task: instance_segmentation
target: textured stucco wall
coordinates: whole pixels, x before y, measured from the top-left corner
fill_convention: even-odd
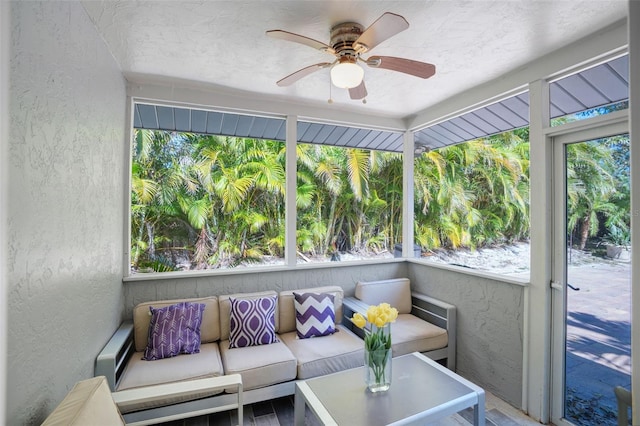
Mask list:
[[[331,263],[331,267],[299,268],[289,271],[283,271],[240,273],[202,277],[150,280],[129,282],[125,283],[125,318],[132,318],[132,308],[139,303],[150,301],[218,295],[246,292],[273,290],[277,291],[299,289],[331,285],[337,285],[342,287],[347,295],[353,295],[356,282],[407,276],[407,262],[394,262],[365,265],[354,265]]]
[[[8,198],[8,307],[9,311],[7,425],[39,424],[62,399],[75,382],[92,376],[95,358],[119,324],[123,310],[122,269],[123,235],[123,183],[125,139],[125,82],[117,66],[79,2],[11,2],[9,191]]]
[[[0,422],[6,418],[6,391],[7,329],[7,246],[6,242],[8,205],[7,201],[8,189],[7,179],[8,173],[9,109],[9,72],[10,68],[9,41],[11,36],[10,27],[10,5],[5,2],[0,2],[0,396]]]
[[[524,313],[524,290],[523,286],[421,264],[412,263],[407,266],[413,289],[455,305],[457,309],[457,372],[482,387],[517,407],[522,406],[523,341]]]

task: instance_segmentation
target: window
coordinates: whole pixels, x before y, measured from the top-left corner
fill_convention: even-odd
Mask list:
[[[297,198],[297,227],[298,263],[354,260],[381,257],[393,257],[391,248],[402,236],[402,155],[397,153],[302,143],[298,145]]]
[[[501,274],[529,276],[529,136],[528,132],[529,114],[529,92],[523,92],[420,130],[415,133],[414,184],[414,237],[423,257],[432,261]]]
[[[134,107],[134,124],[131,179],[131,273],[182,271],[285,264],[285,191],[287,175],[285,169],[285,119],[273,118],[137,103]],[[296,180],[296,230],[296,263],[355,260],[394,256],[391,247],[400,240],[402,231],[402,154],[402,135],[398,133],[325,124],[298,122],[297,167],[293,176]]]
[[[261,264],[282,264],[284,260],[284,202],[285,174],[284,143],[279,141],[154,130],[137,129],[133,141],[131,211],[131,272],[160,272],[217,268],[228,268]]]
[[[529,161],[528,126],[515,130],[438,149],[420,154],[414,160],[414,178],[415,240],[428,260],[491,272],[510,275],[528,275],[529,267],[528,241],[529,233]]]

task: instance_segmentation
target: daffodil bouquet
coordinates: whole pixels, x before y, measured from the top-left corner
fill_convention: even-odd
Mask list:
[[[371,306],[367,309],[366,318],[360,313],[355,313],[351,319],[356,326],[364,330],[365,335],[364,339],[366,352],[365,353],[365,359],[366,367],[372,371],[374,376],[375,381],[374,385],[380,385],[385,384],[390,377],[385,377],[386,365],[390,359],[389,350],[391,347],[391,334],[388,325],[396,320],[398,316],[398,311],[387,303],[382,303],[376,306]],[[370,323],[370,328],[366,328],[367,323]]]

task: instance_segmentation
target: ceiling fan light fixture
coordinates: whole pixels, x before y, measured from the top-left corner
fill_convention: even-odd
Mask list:
[[[331,70],[331,80],[334,85],[339,88],[348,89],[354,88],[360,85],[364,76],[364,71],[362,67],[353,62],[347,61],[341,61],[341,62],[333,66]]]

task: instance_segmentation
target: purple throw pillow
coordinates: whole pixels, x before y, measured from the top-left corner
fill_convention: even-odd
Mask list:
[[[186,302],[182,302],[158,309],[150,307],[150,312],[152,316],[149,327],[148,342],[144,352],[143,359],[149,361],[172,357],[181,354],[188,354],[199,353],[201,341],[200,330],[205,304]]]
[[[240,299],[230,298],[231,309],[230,314],[230,327],[229,348],[236,348],[269,344],[279,342],[275,332],[275,318],[276,296],[253,299]]]
[[[294,301],[296,313],[296,328],[297,334],[300,339],[330,335],[336,332],[335,323],[334,297],[330,294],[304,293],[300,294],[294,292]]]

